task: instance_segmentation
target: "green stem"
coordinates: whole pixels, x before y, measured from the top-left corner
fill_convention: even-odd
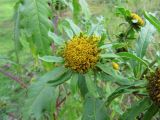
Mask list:
[[[133,27],[131,24],[128,28],[124,37],[124,41],[126,41],[127,38],[130,32],[130,31]]]
[[[148,68],[151,68],[157,61],[157,59],[154,60],[150,63],[149,67],[148,67],[144,70],[140,78],[141,79],[145,78],[144,77],[144,75],[146,75],[148,71],[149,70],[151,70]]]

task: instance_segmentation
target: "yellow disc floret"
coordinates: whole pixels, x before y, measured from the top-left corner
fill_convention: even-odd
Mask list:
[[[97,45],[97,41],[101,38],[94,36],[88,36],[81,34],[82,35],[74,36],[69,42],[68,41],[64,50],[64,56],[63,54],[65,61],[65,66],[70,68],[75,71],[80,73],[84,73],[88,71],[88,69],[93,68],[94,66],[97,62],[99,58],[99,50]]]
[[[140,26],[143,26],[144,24],[144,22],[142,18],[138,15],[134,13],[131,13],[131,18],[132,20],[136,20],[138,22],[136,24]]]

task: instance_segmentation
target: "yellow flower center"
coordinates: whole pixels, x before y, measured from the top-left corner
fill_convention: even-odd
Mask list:
[[[70,68],[75,71],[80,73],[84,73],[88,71],[88,69],[93,68],[94,66],[97,62],[99,58],[98,54],[99,52],[98,46],[97,45],[97,41],[101,39],[100,38],[95,36],[86,36],[81,34],[81,35],[73,37],[66,45],[65,50],[64,48],[64,53],[63,55],[65,59],[65,66]]]
[[[144,24],[144,22],[142,18],[136,14],[135,13],[131,13],[131,16],[132,20],[136,20],[138,25],[141,26],[145,25]]]

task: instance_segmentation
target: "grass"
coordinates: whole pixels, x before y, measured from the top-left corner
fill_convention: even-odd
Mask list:
[[[4,14],[0,14],[0,37],[1,35],[0,40],[0,56],[4,56],[8,54],[8,52],[12,50],[14,48],[12,39],[13,33],[13,23],[12,19],[13,13],[13,4],[14,6],[13,2],[12,2],[8,0],[1,0],[0,3],[1,7],[0,8],[0,13],[2,13]]]
[[[2,14],[0,14],[0,58],[6,56],[7,56],[8,53],[14,48],[13,45],[12,36],[13,36],[12,32],[13,34],[13,23],[12,19],[13,13],[13,3],[9,1],[5,0],[1,0],[0,3],[1,7],[0,8],[0,13],[4,13]],[[10,80],[2,75],[1,73],[0,76],[0,86],[4,85],[9,86],[6,84],[10,84]],[[7,92],[7,88],[9,91],[9,87],[3,87],[3,90],[2,87],[0,87],[0,97],[4,96],[6,95],[2,93],[6,93],[3,91],[6,90]],[[0,59],[0,65],[4,64],[7,61]]]
[[[11,56],[13,52],[12,52],[14,48],[14,44],[12,39],[13,37],[13,16],[14,8],[13,10],[14,2],[13,0],[0,0],[0,5],[1,5],[0,9],[0,13],[3,13],[1,14],[0,15],[0,66],[2,66],[10,63],[10,61],[2,58],[9,56],[7,57],[11,57]],[[0,73],[0,119],[5,120],[5,119],[7,120],[5,112],[7,112],[13,108],[15,107],[11,107],[13,104],[13,100],[15,99],[16,93],[15,91],[17,87],[17,83]],[[6,71],[11,71],[11,69],[9,68],[5,68]],[[5,104],[5,106],[1,106],[3,105],[4,102]],[[14,69],[13,67],[12,69]],[[8,108],[10,109],[7,109]]]

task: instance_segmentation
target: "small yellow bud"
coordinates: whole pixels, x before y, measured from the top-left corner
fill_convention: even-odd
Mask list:
[[[112,61],[112,66],[115,70],[119,70],[119,65],[117,63],[113,62]]]
[[[131,13],[131,16],[132,20],[137,20],[137,25],[142,26],[144,26],[144,20],[138,15],[134,13]]]

